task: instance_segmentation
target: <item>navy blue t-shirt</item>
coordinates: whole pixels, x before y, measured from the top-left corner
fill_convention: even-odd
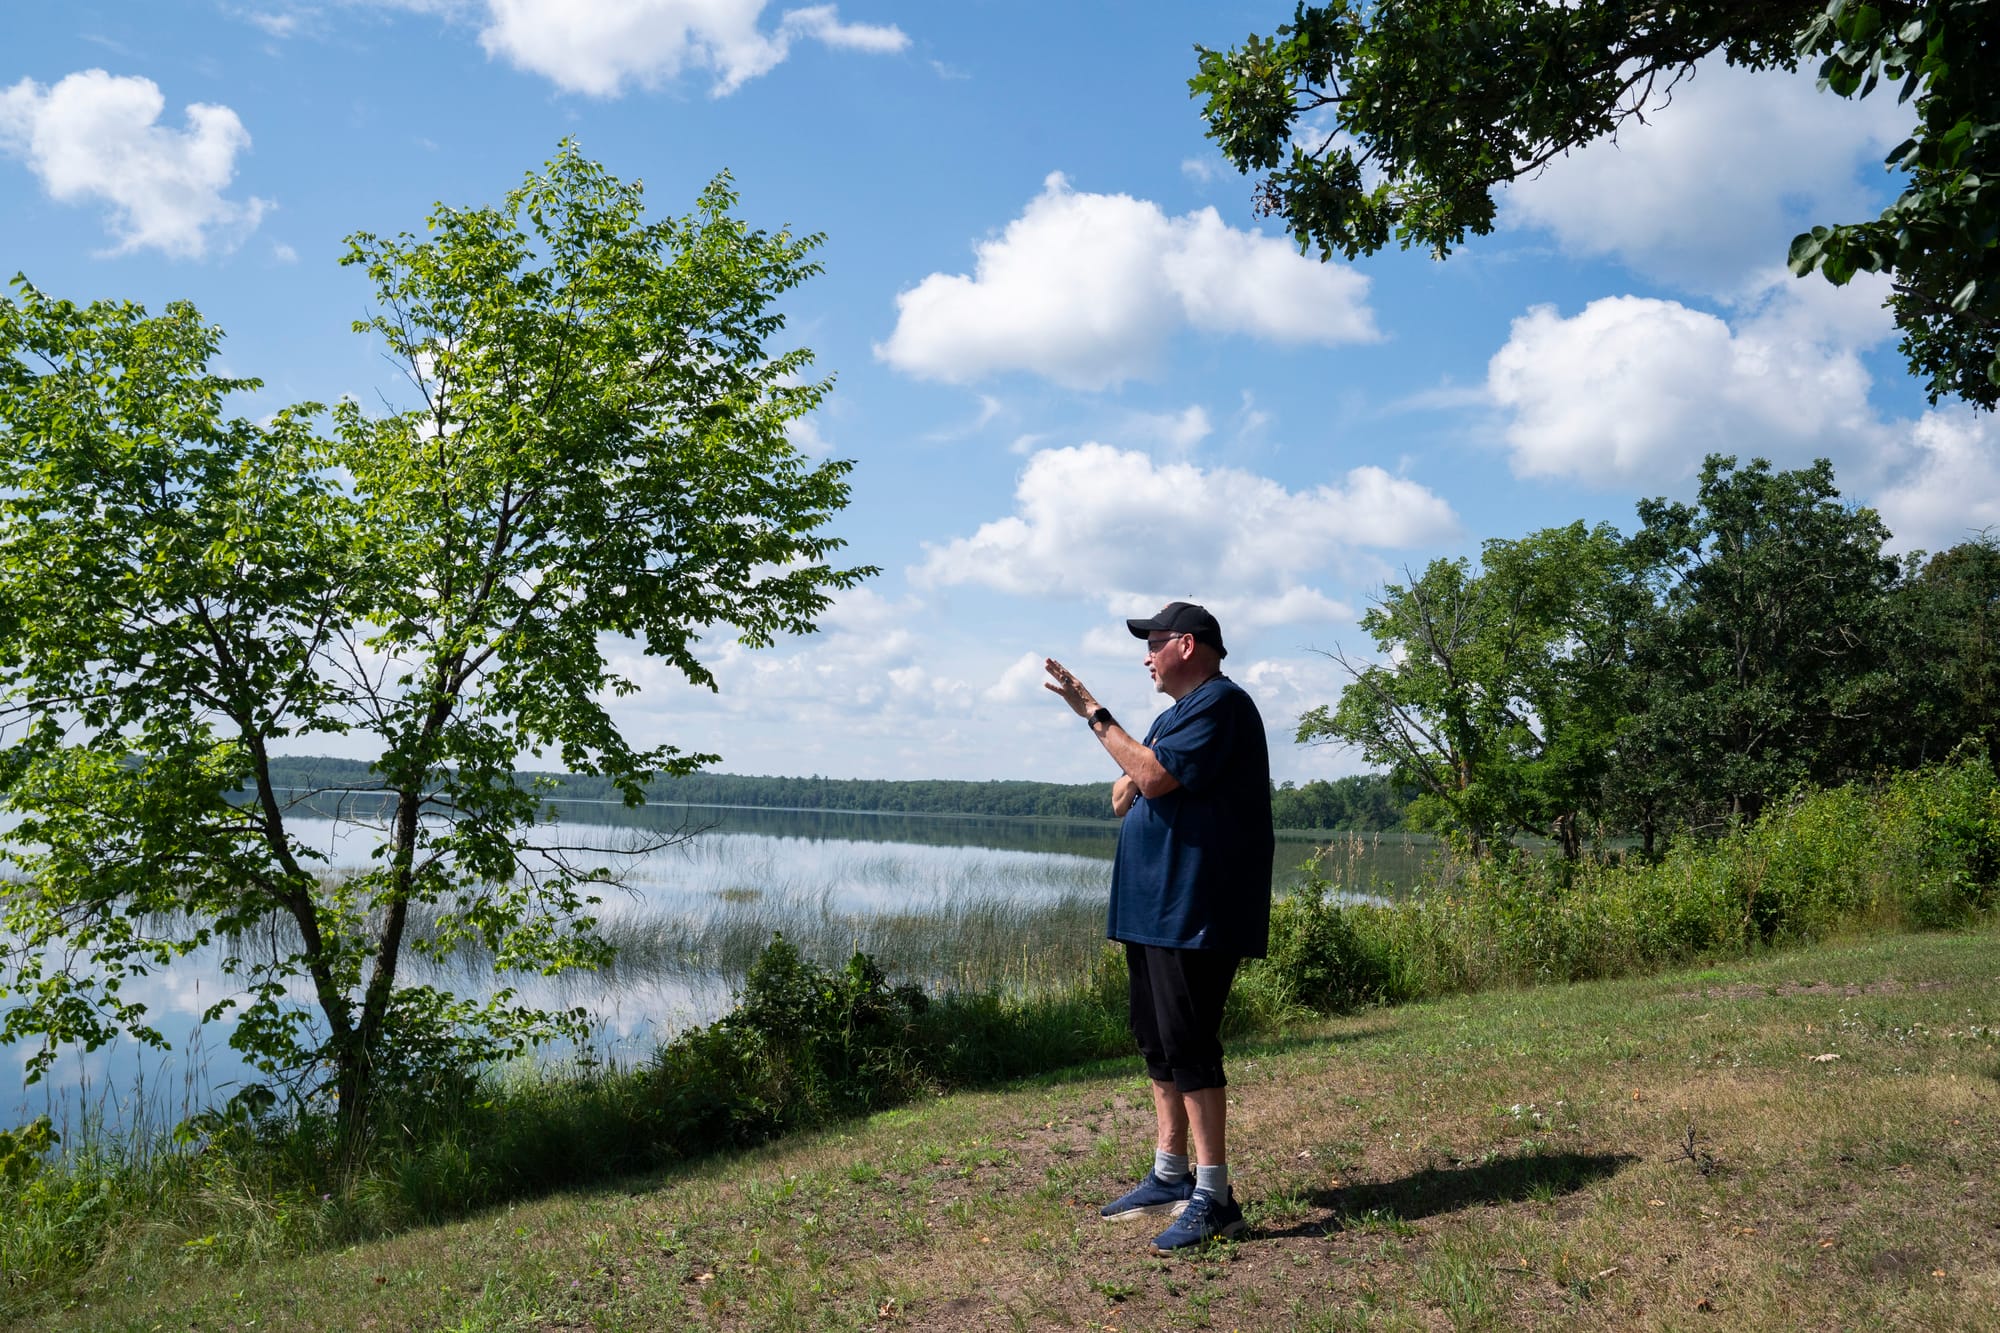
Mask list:
[[[1262,957],[1267,949],[1274,847],[1268,753],[1262,721],[1249,695],[1226,677],[1214,677],[1189,692],[1155,719],[1144,742],[1181,786],[1157,799],[1137,798],[1122,822],[1113,871],[1106,933],[1112,940],[1173,948],[1215,949],[1244,957]]]

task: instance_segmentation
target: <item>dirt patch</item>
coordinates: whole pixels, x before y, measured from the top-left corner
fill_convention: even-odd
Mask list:
[[[1792,982],[1769,984],[1741,983],[1673,993],[1675,998],[1692,999],[1783,998],[1797,996],[1860,997],[1937,991],[1948,988],[1949,983],[1938,981],[1907,983],[1892,979],[1884,979],[1873,982],[1836,984],[1827,982],[1800,983]]]
[[[1870,1277],[1894,1281],[1912,1281],[1928,1274],[1932,1267],[1930,1257],[1911,1247],[1896,1247],[1881,1252],[1872,1257],[1863,1268]]]

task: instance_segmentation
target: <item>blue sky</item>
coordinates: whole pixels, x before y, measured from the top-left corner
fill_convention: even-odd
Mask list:
[[[725,771],[876,777],[1109,779],[1113,770],[1077,721],[1039,686],[1042,657],[1061,657],[1135,730],[1161,704],[1120,621],[1181,596],[1211,605],[1271,729],[1275,773],[1300,780],[1358,770],[1354,755],[1290,742],[1297,713],[1337,695],[1342,676],[1322,650],[1366,648],[1355,618],[1384,583],[1436,557],[1578,518],[1630,527],[1637,498],[1687,494],[1704,453],[1834,459],[1846,496],[1880,509],[1901,548],[1940,549],[2000,520],[2000,433],[1991,417],[1927,404],[1897,359],[1879,283],[1840,289],[1783,275],[1785,245],[1806,224],[1872,214],[1893,190],[1879,163],[1909,123],[1890,99],[1844,104],[1797,78],[1703,68],[1615,144],[1598,145],[1505,192],[1499,230],[1443,262],[1401,252],[1334,266],[1299,257],[1208,143],[1186,87],[1197,44],[1224,47],[1284,20],[1288,4],[846,1],[789,8],[752,0],[176,0],[125,4],[11,4],[0,25],[0,241],[6,265],[58,296],[193,301],[228,332],[223,367],[267,382],[242,411],[393,390],[393,371],[349,325],[368,309],[366,284],[336,262],[348,232],[418,230],[434,202],[495,203],[567,135],[671,214],[727,169],[753,222],[825,233],[825,274],[788,300],[789,330],[838,386],[797,438],[809,451],[855,459],[853,504],[837,524],[854,558],[884,572],[828,612],[821,633],[752,654],[718,636],[709,643],[721,690],[710,695],[627,652],[640,692],[616,705],[633,740],[721,753]]]

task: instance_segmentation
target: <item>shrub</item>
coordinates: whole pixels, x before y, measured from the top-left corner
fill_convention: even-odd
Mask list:
[[[1901,907],[1906,923],[1921,928],[1956,926],[1994,908],[2000,892],[2000,790],[1985,754],[1977,749],[1958,763],[1899,775],[1890,783],[1885,800],[1902,835],[1890,842],[1886,854],[1903,888]]]
[[[1261,965],[1254,970],[1275,979],[1278,994],[1285,1002],[1325,1013],[1339,1012],[1388,999],[1388,965],[1386,940],[1365,938],[1356,928],[1356,918],[1370,909],[1344,907],[1332,898],[1326,881],[1313,879],[1273,905],[1269,951]]]
[[[1599,978],[1825,937],[1832,932],[1882,921],[1925,927],[1959,925],[2000,904],[2000,787],[1982,754],[1958,762],[1891,777],[1878,791],[1859,786],[1798,792],[1755,823],[1708,843],[1679,843],[1659,863],[1591,862],[1572,864],[1536,854],[1434,863],[1410,898],[1390,905],[1336,905],[1338,885],[1318,876],[1274,907],[1266,981],[1292,1002],[1325,1012],[1504,985]]]

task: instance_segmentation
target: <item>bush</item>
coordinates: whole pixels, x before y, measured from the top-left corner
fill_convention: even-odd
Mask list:
[[[876,963],[857,952],[839,973],[823,973],[778,934],[748,970],[742,1003],[715,1024],[681,1034],[658,1052],[648,1076],[646,1096],[663,1145],[681,1154],[755,1143],[787,1130],[866,1110],[906,1097],[926,1084],[912,1024],[928,1007],[928,998],[913,986],[890,987]]]
[[[2000,787],[1982,754],[1958,762],[1894,776],[1876,791],[1861,786],[1801,791],[1756,822],[1711,843],[1682,843],[1658,863],[1565,863],[1545,854],[1437,864],[1409,899],[1390,905],[1335,905],[1339,885],[1317,877],[1274,907],[1266,983],[1299,1005],[1325,1012],[1491,987],[1607,977],[1822,938],[1834,932],[1877,923],[1929,927],[1961,925],[2000,903]]]
[[[1334,1013],[1390,999],[1388,946],[1383,938],[1366,938],[1356,927],[1356,919],[1371,909],[1344,907],[1332,898],[1326,881],[1313,879],[1273,905],[1269,952],[1256,970],[1274,979],[1279,996],[1286,1002],[1320,1012]]]
[[[1901,907],[1908,923],[1921,928],[1956,926],[1993,909],[2000,891],[2000,791],[1984,753],[1977,752],[1957,764],[1899,775],[1890,785],[1885,802],[1896,814],[1895,824],[1907,833],[1887,849],[1903,889]]]

